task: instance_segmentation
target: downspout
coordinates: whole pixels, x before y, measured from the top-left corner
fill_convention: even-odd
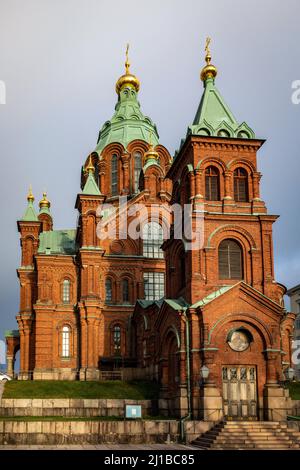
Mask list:
[[[190,337],[189,324],[189,320],[186,314],[186,310],[182,310],[186,323],[186,363],[187,387],[188,409],[188,414],[182,418],[180,420],[180,434],[182,442],[186,442],[186,438],[185,427],[184,425],[187,420],[191,419],[191,389],[190,366]]]

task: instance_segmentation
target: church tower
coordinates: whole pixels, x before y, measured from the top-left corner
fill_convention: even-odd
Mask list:
[[[166,298],[159,304],[143,306],[142,302],[137,304],[133,318],[138,330],[144,316],[152,327],[138,335],[137,344],[145,343],[156,359],[152,365],[149,361],[145,366],[156,368],[161,385],[161,396],[168,411],[184,416],[218,421],[222,419],[278,419],[285,414],[285,392],[280,386],[283,369],[290,364],[292,322],[294,317],[285,311],[283,300],[286,288],[274,280],[272,226],[278,217],[268,214],[265,204],[260,197],[260,175],[257,165],[257,153],[265,141],[256,137],[253,130],[244,122],[239,124],[216,87],[217,68],[212,64],[208,38],[206,45],[205,67],[200,71],[204,89],[193,123],[189,127],[167,174],[173,184],[171,207],[181,207],[180,218],[173,209],[174,218],[170,239],[163,243],[166,262]],[[189,222],[183,225],[190,227],[189,232],[183,229],[181,221]],[[138,364],[142,365],[145,361],[140,353]],[[183,235],[178,237],[178,226],[182,227]],[[155,331],[157,339],[151,340]]]

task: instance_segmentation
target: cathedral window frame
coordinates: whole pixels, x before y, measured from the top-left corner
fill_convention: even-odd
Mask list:
[[[142,152],[138,149],[137,149],[132,152],[133,158],[132,157],[133,165],[133,192],[134,194],[138,194],[140,192],[139,188],[139,184],[140,174],[142,170],[143,166],[143,156]],[[136,164],[137,162],[137,156],[139,156],[139,165],[138,168]]]
[[[113,280],[111,276],[107,276],[105,279],[105,303],[108,304],[112,304],[114,300],[114,295]],[[110,284],[109,288],[108,285],[108,284]]]
[[[157,271],[147,271],[143,273],[144,291],[144,296],[145,300],[159,300],[165,296],[165,273]]]
[[[64,324],[61,329],[61,355],[62,359],[69,359],[71,356],[71,342],[72,330],[69,324]]]
[[[64,277],[61,283],[61,299],[62,303],[67,305],[71,303],[72,299],[72,287],[71,289],[72,283],[69,277]]]
[[[154,259],[164,259],[164,253],[160,246],[163,244],[164,238],[164,233],[162,224],[158,221],[151,221],[145,223],[142,228],[143,252],[143,256],[147,258]]]
[[[111,176],[111,193],[112,197],[117,196],[118,196],[119,190],[119,159],[118,154],[114,152],[111,156],[111,166],[110,170]]]
[[[243,252],[243,248],[241,244],[237,239],[230,237],[226,237],[219,242],[218,249],[218,276],[220,280],[234,280],[238,281],[244,279],[244,269],[245,271]],[[222,246],[227,242],[228,244],[225,250]],[[239,250],[234,251],[234,244]],[[237,252],[239,255],[239,260],[237,260]],[[238,274],[233,274],[234,270]],[[225,267],[225,262],[228,264]]]
[[[239,165],[234,168],[232,173],[233,181],[233,197],[236,203],[237,202],[249,202],[249,192],[250,194],[249,187],[249,171],[243,166]],[[242,188],[241,183],[242,181],[244,185],[244,188]]]
[[[129,304],[131,300],[130,283],[130,281],[128,277],[122,277],[121,282],[121,297],[122,303],[126,303]],[[125,292],[124,290],[124,286],[126,285]]]
[[[212,163],[206,166],[204,170],[205,193],[205,201],[210,202],[217,201],[221,201],[221,174],[220,170],[217,165]],[[216,172],[215,174],[211,174],[212,170]]]

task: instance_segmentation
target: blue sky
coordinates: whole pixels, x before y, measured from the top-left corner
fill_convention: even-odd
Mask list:
[[[270,213],[281,215],[274,227],[276,279],[290,287],[300,282],[299,207],[300,134],[299,130],[300,106],[291,103],[292,81],[300,79],[299,54],[299,30],[300,4],[298,0],[272,1],[217,0],[210,2],[199,0],[161,0],[124,2],[117,0],[110,2],[98,0],[0,0],[0,79],[6,84],[6,105],[0,104],[0,153],[2,173],[0,189],[1,218],[0,271],[0,339],[6,329],[16,327],[15,317],[19,304],[19,290],[16,269],[20,261],[20,252],[16,221],[24,212],[28,187],[31,182],[37,203],[45,187],[52,204],[55,228],[73,228],[77,217],[74,205],[80,182],[80,168],[87,155],[94,149],[100,127],[113,113],[117,97],[114,89],[116,80],[123,72],[125,44],[130,41],[132,70],[141,80],[140,100],[143,111],[157,123],[161,143],[173,153],[194,117],[202,92],[199,74],[203,64],[205,37],[211,35],[213,62],[218,68],[217,86],[239,122],[246,121],[259,137],[268,139],[258,155],[258,166],[263,175],[261,189]]]

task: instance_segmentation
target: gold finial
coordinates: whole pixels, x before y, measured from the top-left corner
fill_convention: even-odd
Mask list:
[[[209,47],[211,40],[211,38],[209,37],[207,37],[206,40],[205,48],[206,54],[205,60],[208,66],[210,64],[211,60],[211,55]]]
[[[86,171],[89,173],[95,173],[95,168],[92,161],[92,157],[90,153],[89,157],[88,166],[87,164]]]
[[[205,49],[206,54],[205,56],[206,66],[202,69],[201,74],[201,80],[205,82],[208,78],[215,78],[217,74],[217,68],[213,65],[211,63],[211,56],[210,47],[211,39],[212,38],[208,37],[206,38]]]
[[[149,148],[147,152],[146,152],[144,156],[146,161],[150,159],[154,159],[157,160],[159,159],[159,155],[157,151],[155,151],[154,146],[152,142],[152,139],[153,131],[151,128],[149,135]]]
[[[39,205],[40,209],[44,208],[48,208],[49,209],[51,205],[50,201],[47,198],[47,194],[45,190],[43,193],[43,197],[39,203]]]
[[[127,43],[126,52],[125,70],[125,73],[128,75],[130,73],[129,68],[130,70],[129,54],[129,43]]]
[[[122,88],[126,86],[128,86],[135,89],[136,92],[138,92],[140,87],[140,83],[136,76],[130,73],[129,51],[129,43],[128,45],[127,43],[125,57],[126,55],[125,66],[125,74],[121,76],[118,80],[116,84],[116,90],[117,94],[119,94]]]
[[[27,197],[27,201],[33,203],[35,198],[34,197],[32,193],[32,186],[30,183],[29,190]]]

